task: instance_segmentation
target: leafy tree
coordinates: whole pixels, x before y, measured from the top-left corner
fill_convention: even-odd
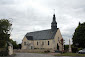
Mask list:
[[[21,49],[21,44],[18,44],[18,48]]]
[[[70,49],[69,48],[69,45],[65,45],[64,48],[66,50]]]
[[[79,21],[79,24],[77,28],[76,27],[72,40],[73,38],[73,43],[74,47],[83,48],[85,48],[85,22],[81,24]]]
[[[0,40],[0,48],[4,48],[6,43],[6,41],[2,40]]]
[[[5,19],[1,19],[0,22],[0,48],[1,48],[5,47],[6,41],[9,41],[10,34],[9,33],[11,29],[12,24],[11,24],[9,20]]]
[[[15,40],[14,42],[11,38],[10,40],[11,44],[13,45],[13,49],[18,49],[19,47],[19,46]]]
[[[9,40],[12,45],[13,45],[13,49],[21,49],[21,44],[17,44],[17,42],[11,39]]]

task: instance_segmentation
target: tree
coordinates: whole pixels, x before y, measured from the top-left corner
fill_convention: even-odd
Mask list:
[[[85,48],[85,22],[81,24],[79,21],[79,24],[77,28],[75,30],[74,34],[72,38],[73,42],[73,46],[76,47],[81,48]]]
[[[69,46],[70,45],[64,45],[64,49],[67,50],[68,50]]]
[[[9,42],[13,45],[13,49],[21,49],[21,44],[17,44],[17,42],[11,39],[10,40]]]
[[[0,48],[1,48],[5,47],[6,41],[9,41],[10,34],[9,33],[11,29],[12,24],[11,23],[9,20],[5,19],[1,19],[0,22]]]
[[[18,45],[15,40],[14,42],[11,38],[10,41],[13,46],[13,49],[17,49],[18,47]]]
[[[18,48],[21,49],[21,44],[18,44]]]

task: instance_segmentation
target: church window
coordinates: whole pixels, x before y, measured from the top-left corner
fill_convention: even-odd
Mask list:
[[[42,42],[42,45],[44,45],[44,42]]]
[[[37,44],[38,46],[38,41]]]
[[[49,46],[49,42],[48,40],[48,44]]]
[[[32,49],[33,49],[32,45],[31,48]]]
[[[26,45],[26,42],[24,42],[24,45]]]

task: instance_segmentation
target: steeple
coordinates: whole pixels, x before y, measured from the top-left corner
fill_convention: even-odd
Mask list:
[[[79,24],[80,25],[81,25],[80,21]]]
[[[52,31],[57,30],[57,24],[55,14],[53,16],[53,20],[51,24],[51,29]]]

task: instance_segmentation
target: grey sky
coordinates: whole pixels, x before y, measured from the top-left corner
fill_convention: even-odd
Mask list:
[[[53,9],[55,9],[56,19],[56,20],[58,24],[58,28],[60,28],[61,33],[63,37],[65,40],[65,44],[68,44],[68,40],[71,39],[75,29],[78,26],[79,20],[81,23],[85,21],[85,0],[0,0],[0,19],[7,18],[5,19],[10,19],[12,18],[13,23],[12,21],[13,27],[12,25],[13,31],[12,29],[11,37],[12,39],[18,41],[16,42],[21,43],[22,40],[25,34],[28,32],[36,31],[41,30],[50,29],[51,27],[52,17],[54,12]]]

